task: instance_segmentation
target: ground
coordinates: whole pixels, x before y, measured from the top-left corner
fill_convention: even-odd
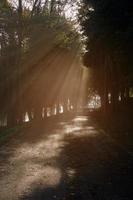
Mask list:
[[[0,150],[0,200],[50,200],[54,199],[61,200],[133,200],[133,194],[132,188],[133,178],[133,154],[126,149],[123,145],[119,143],[106,132],[101,129],[96,121],[90,115],[77,113],[79,114],[65,117],[64,115],[56,120],[51,118],[47,119],[37,125],[35,124],[27,125],[27,128],[23,129],[18,133],[11,137],[6,143],[1,145]]]

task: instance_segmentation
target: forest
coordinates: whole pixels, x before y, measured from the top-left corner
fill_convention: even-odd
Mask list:
[[[129,0],[126,1],[124,0],[117,1],[113,0],[82,0],[80,7],[79,18],[82,28],[83,32],[86,37],[86,52],[83,60],[85,65],[90,68],[91,74],[91,79],[90,83],[95,90],[97,90],[101,97],[102,101],[102,105],[103,109],[106,114],[112,112],[114,113],[126,110],[131,110],[133,106],[133,62],[132,58],[133,44],[133,2]]]
[[[23,0],[13,1],[1,0],[0,3],[0,76],[0,113],[1,125],[13,126],[23,122],[26,111],[30,119],[40,119],[47,113],[47,108],[50,108],[54,111],[56,107],[58,112],[61,106],[60,104],[64,105],[64,110],[73,106],[69,104],[76,104],[76,100],[78,93],[78,89],[79,85],[74,82],[82,71],[74,66],[80,66],[80,50],[81,44],[80,35],[76,29],[75,24],[75,20],[67,19],[66,14],[69,15],[69,9],[75,2],[68,1],[64,0],[62,1],[48,0],[44,1],[38,0],[33,1]],[[68,82],[72,85],[72,87],[68,86]],[[71,77],[75,74],[76,79]]]
[[[133,3],[129,0],[128,1],[122,0],[118,2],[114,0],[83,0],[79,1],[71,0],[36,0],[32,1],[24,0],[1,0],[0,5],[0,99],[0,113],[1,125],[4,124],[11,126],[22,122],[26,112],[30,119],[40,119],[46,115],[48,111],[53,112],[61,112],[62,106],[64,110],[74,109],[76,110],[81,106],[86,106],[89,97],[93,94],[99,94],[101,101],[101,111],[105,116],[117,113],[125,115],[132,110],[133,104],[133,71],[132,67],[133,29]],[[87,81],[83,81],[83,66],[87,68],[89,72],[89,77]],[[81,105],[78,102],[83,98],[85,99]]]
[[[0,200],[133,200],[133,58],[132,54],[133,50],[133,0],[0,0]]]

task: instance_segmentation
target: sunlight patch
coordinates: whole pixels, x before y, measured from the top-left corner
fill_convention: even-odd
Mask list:
[[[76,172],[75,170],[71,168],[67,168],[67,171],[66,171],[69,178],[73,178],[75,176]]]
[[[84,121],[88,121],[88,117],[86,116],[77,116],[77,117],[72,120],[72,121],[77,122],[79,122],[82,121],[80,122]]]
[[[45,139],[40,142],[31,144],[27,143],[25,143],[14,150],[14,153],[5,167],[5,170],[4,175],[0,180],[0,190],[1,198],[2,200],[6,200],[10,198],[16,200],[20,198],[21,196],[26,195],[32,193],[33,190],[39,186],[39,188],[55,187],[59,184],[62,176],[62,173],[60,168],[58,165],[57,159],[60,155],[62,148],[65,145],[63,139],[64,135],[59,134],[55,133],[56,134],[50,135]]]

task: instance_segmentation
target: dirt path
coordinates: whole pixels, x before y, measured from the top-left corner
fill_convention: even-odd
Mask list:
[[[0,148],[0,200],[50,200],[54,199],[61,200],[132,200],[133,198],[132,186],[133,174],[133,165],[132,157],[123,149],[118,145],[105,133],[98,128],[96,123],[89,117],[83,115],[79,115],[68,120],[63,119],[54,124],[50,122],[45,125],[36,126],[29,128],[11,140]]]

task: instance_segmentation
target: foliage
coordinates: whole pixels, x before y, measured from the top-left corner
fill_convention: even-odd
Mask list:
[[[2,0],[0,3],[0,73],[0,105],[1,115],[7,115],[9,125],[10,124],[15,124],[17,120],[22,121],[22,116],[26,108],[30,110],[33,105],[30,101],[30,107],[28,107],[27,103],[33,94],[28,93],[28,91],[32,91],[33,83],[35,88],[35,83],[36,77],[38,73],[44,73],[45,69],[48,64],[51,57],[55,56],[56,52],[63,52],[63,56],[66,56],[65,59],[68,59],[68,54],[72,57],[74,53],[77,54],[77,47],[80,43],[79,35],[70,21],[65,18],[64,8],[69,1],[63,0],[65,1],[45,0],[46,1],[35,0],[31,1],[27,0],[16,0],[12,1]],[[45,92],[45,99],[42,101],[47,102],[46,98],[48,91],[46,86],[44,89],[44,85],[39,85],[40,92],[43,97]],[[39,94],[34,103],[34,107],[37,107],[36,102],[41,101]],[[27,96],[25,102],[23,100],[23,96]],[[55,83],[51,80],[51,85]],[[48,83],[44,81],[44,84]]]
[[[87,38],[86,43],[87,48],[87,52],[84,57],[84,62],[86,66],[91,67],[93,74],[93,87],[99,90],[99,92],[103,98],[103,101],[108,103],[107,97],[109,92],[110,94],[111,92],[112,100],[111,106],[116,108],[115,104],[118,104],[118,96],[120,92],[122,100],[128,99],[129,95],[128,91],[133,84],[133,72],[132,68],[133,62],[132,57],[133,37],[132,39],[133,29],[133,11],[132,13],[133,6],[133,2],[129,0],[128,1],[122,0],[118,1],[112,0],[97,0],[99,1],[91,0],[82,0],[80,5],[79,12],[79,20],[84,34]]]

